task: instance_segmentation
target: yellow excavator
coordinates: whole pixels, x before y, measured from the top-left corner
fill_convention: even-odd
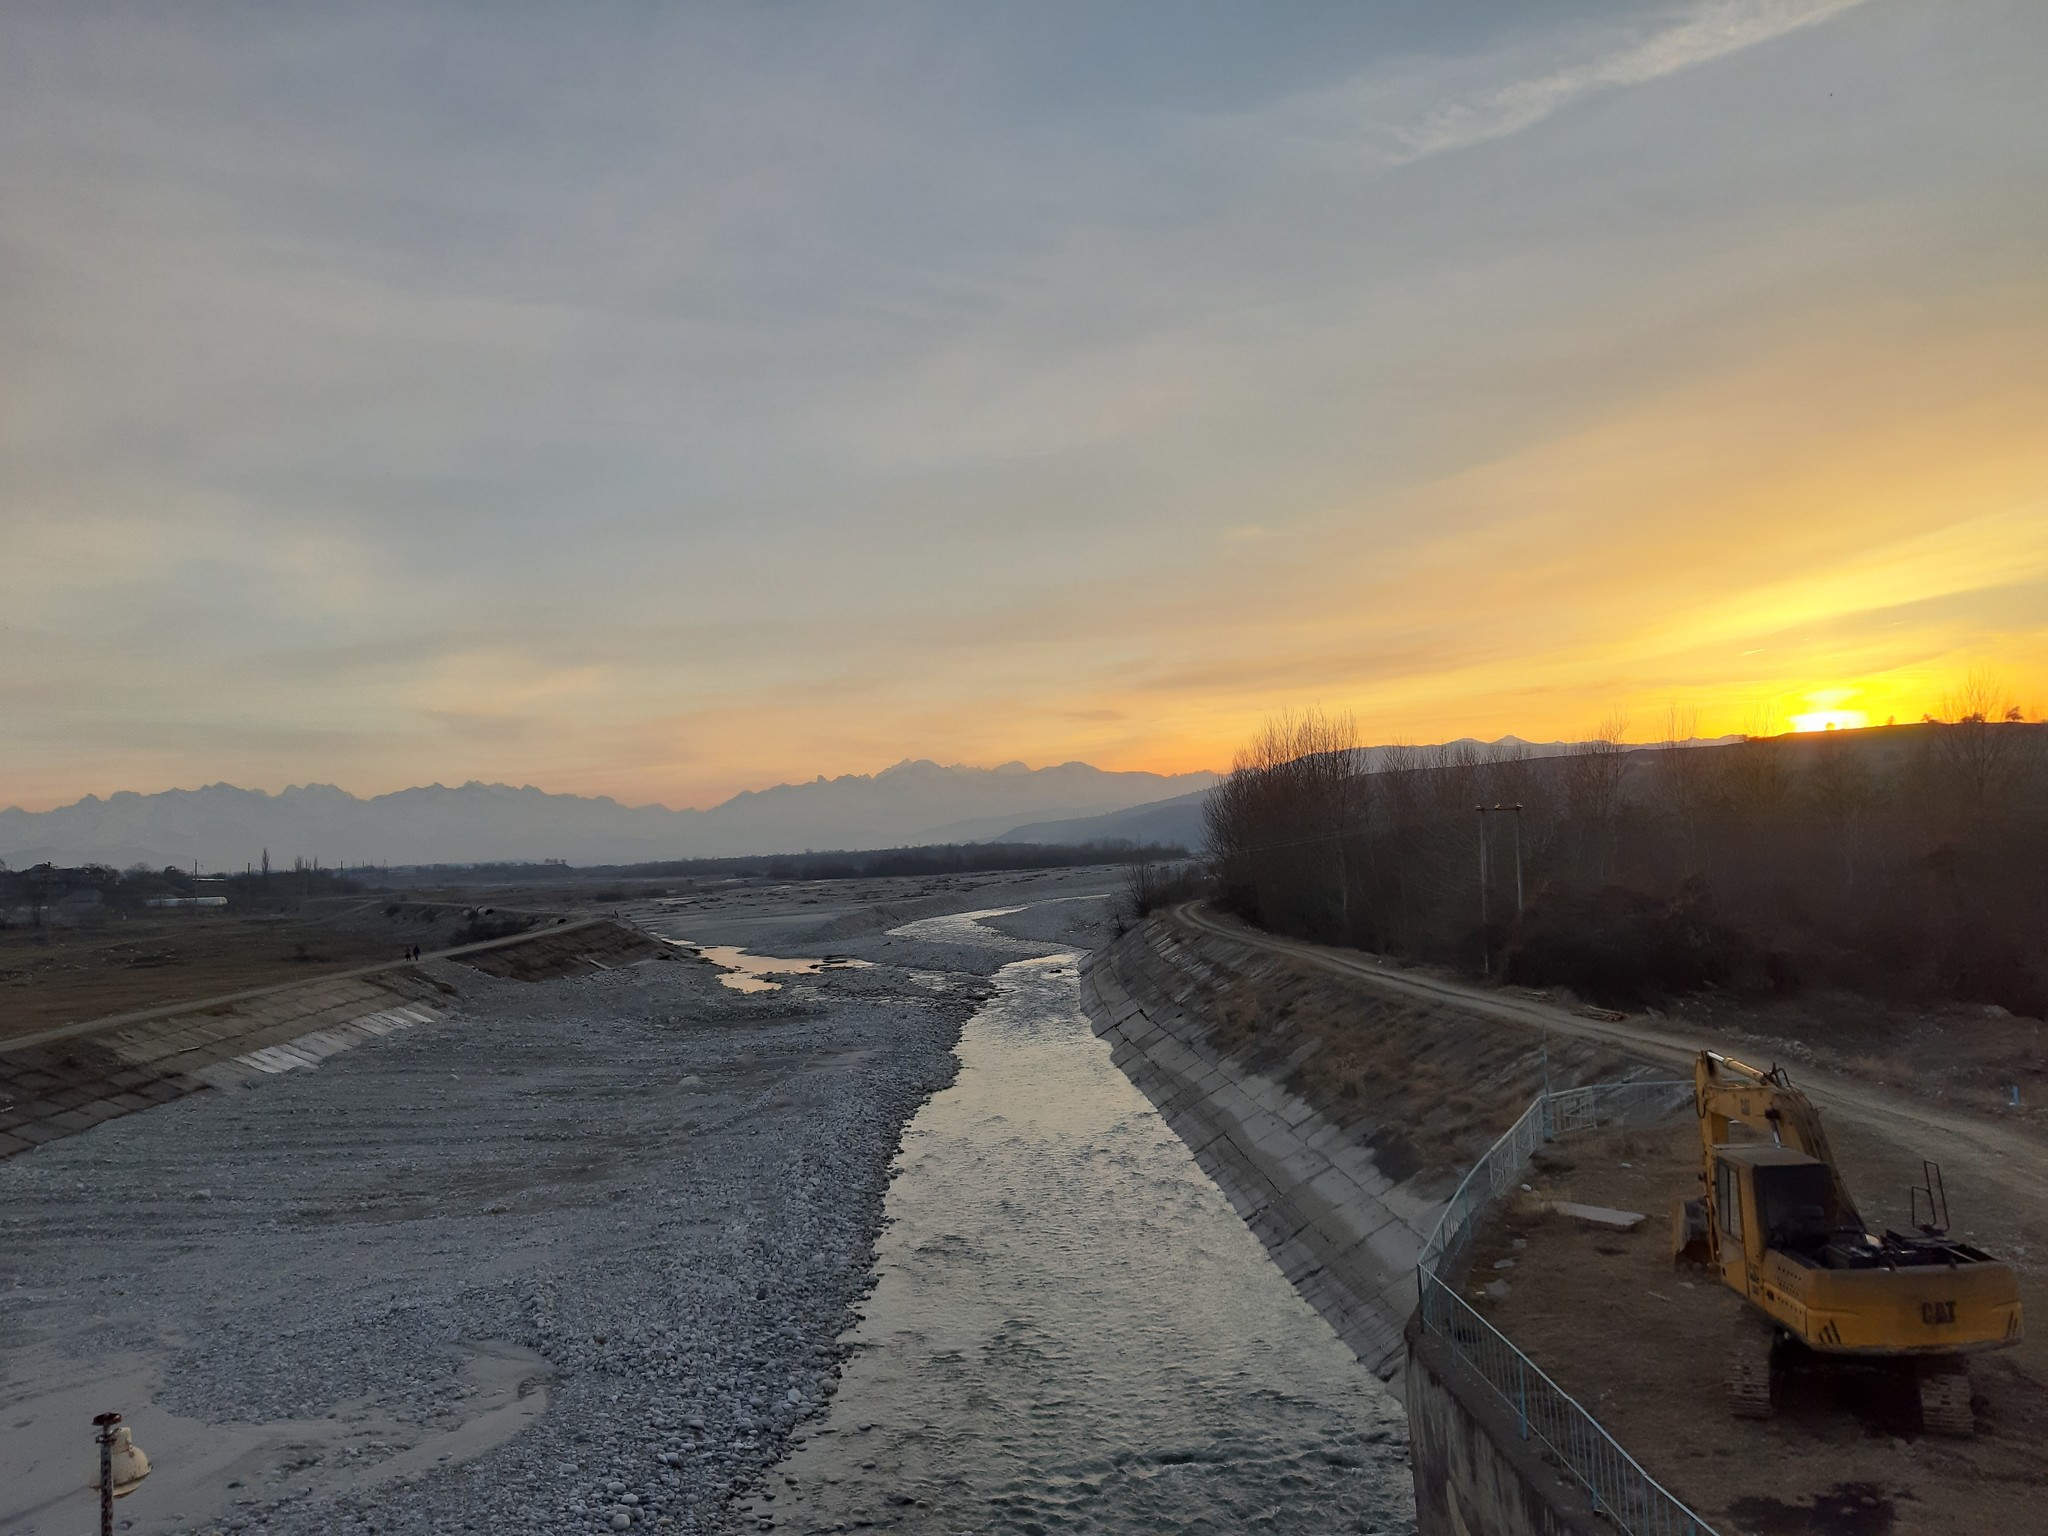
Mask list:
[[[1780,1069],[1762,1070],[1707,1050],[1695,1062],[1695,1098],[1702,1150],[1702,1196],[1674,1202],[1674,1259],[1712,1270],[1752,1307],[1731,1351],[1727,1385],[1732,1411],[1742,1418],[1771,1416],[1786,1356],[1796,1346],[1822,1356],[1898,1359],[1916,1374],[1924,1428],[1931,1433],[1965,1436],[1974,1433],[1967,1356],[2018,1344],[2023,1328],[2016,1278],[2010,1266],[1947,1234],[1947,1201],[1937,1165],[1924,1163],[1925,1184],[1913,1187],[1910,1216],[1918,1235],[1867,1231],[1832,1156],[1816,1109]],[[1736,1123],[1748,1128],[1753,1140],[1735,1140]]]

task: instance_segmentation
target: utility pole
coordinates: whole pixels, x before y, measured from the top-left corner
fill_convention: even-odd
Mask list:
[[[1521,832],[1523,805],[1515,802],[1510,808],[1514,814],[1514,841],[1516,888],[1516,915],[1518,924],[1524,913],[1524,889]]]
[[[1483,973],[1490,978],[1490,941],[1488,933],[1488,881],[1489,875],[1487,806],[1474,806],[1479,818],[1479,859],[1480,907]]]

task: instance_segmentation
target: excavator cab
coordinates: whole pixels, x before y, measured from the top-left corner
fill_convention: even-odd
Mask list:
[[[1825,1164],[1797,1153],[1791,1158],[1755,1165],[1751,1173],[1755,1199],[1766,1248],[1802,1254],[1823,1253],[1845,1225],[1835,1197],[1833,1179]],[[1846,1230],[1862,1235],[1853,1211],[1848,1216]]]
[[[1675,1259],[1719,1269],[1728,1284],[1746,1293],[1751,1271],[1761,1274],[1766,1254],[1775,1251],[1822,1264],[1845,1261],[1867,1241],[1856,1211],[1843,1208],[1833,1171],[1823,1161],[1795,1149],[1766,1144],[1723,1144],[1712,1149],[1711,1198],[1681,1201],[1674,1220]]]

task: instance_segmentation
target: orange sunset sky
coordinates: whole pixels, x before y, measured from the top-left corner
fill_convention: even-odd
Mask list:
[[[1355,712],[1366,740],[1578,736],[1617,711],[1651,741],[1675,708],[1706,733],[1921,716],[1972,672],[1995,676],[2032,717],[2048,704],[2048,257],[2048,7],[1967,0],[1707,0],[1659,5],[1032,6],[657,10],[633,20],[448,8],[395,28],[366,13],[141,11],[118,29],[54,7],[0,19],[0,455],[0,802],[35,809],[124,788],[332,781],[359,793],[476,777],[676,806],[907,758],[1217,769],[1267,713],[1313,704]]]

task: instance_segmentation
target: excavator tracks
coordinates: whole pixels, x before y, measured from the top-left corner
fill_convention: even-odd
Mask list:
[[[1923,1428],[1927,1433],[1966,1439],[1976,1434],[1967,1362],[1960,1360],[1929,1362],[1921,1371],[1919,1389]]]
[[[1737,1418],[1759,1420],[1772,1418],[1775,1406],[1774,1378],[1775,1328],[1762,1318],[1745,1316],[1738,1324],[1728,1351],[1725,1380],[1730,1412]]]

